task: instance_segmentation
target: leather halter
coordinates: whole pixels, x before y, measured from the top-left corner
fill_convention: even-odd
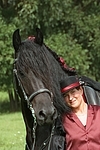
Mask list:
[[[17,69],[13,69],[13,71],[15,75],[17,78],[19,85],[20,86],[24,96],[24,99],[28,102],[28,106],[29,106],[29,102],[31,102],[33,98],[37,95],[41,93],[47,92],[50,96],[51,98],[53,96],[52,91],[51,93],[48,89],[44,88],[40,89],[33,93],[28,97],[26,93],[20,80],[17,73]]]
[[[49,94],[51,98],[53,96],[52,92],[51,92],[47,89],[46,88],[42,89],[40,89],[37,91],[33,93],[28,97],[26,93],[20,80],[17,73],[17,68],[16,70],[14,67],[13,72],[16,77],[18,81],[18,83],[23,93],[24,97],[24,98],[27,102],[27,105],[29,109],[30,109],[34,120],[33,129],[33,134],[34,142],[33,143],[32,150],[34,150],[35,146],[36,135],[35,135],[37,124],[35,113],[34,109],[33,108],[31,103],[32,99],[34,99],[35,96],[41,93],[44,93],[45,92]],[[54,134],[55,124],[55,122],[52,127],[52,131],[51,132],[50,137],[49,137],[43,142],[42,147],[41,145],[42,150],[44,149],[48,142],[49,139],[48,150],[50,150],[50,146],[53,134]],[[26,142],[27,149],[30,150],[30,149],[27,143]],[[17,89],[16,92],[18,93]]]
[[[54,95],[47,89],[39,89],[39,90],[31,94],[29,98],[27,99],[31,102],[33,98],[37,95],[41,93],[47,92],[50,96],[51,97]]]

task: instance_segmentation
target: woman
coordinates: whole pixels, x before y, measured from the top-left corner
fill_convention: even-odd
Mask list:
[[[92,105],[87,105],[84,94],[83,87],[83,83],[80,83],[79,79],[75,76],[69,76],[64,80],[60,82],[61,90],[61,92],[63,96],[67,106],[69,106],[71,109],[72,110],[68,113],[64,113],[63,117],[62,118],[63,125],[66,133],[66,150],[100,150],[100,127],[99,123],[100,117],[100,106]]]

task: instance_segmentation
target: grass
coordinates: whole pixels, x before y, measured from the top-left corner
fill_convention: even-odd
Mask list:
[[[24,150],[25,148],[25,125],[23,119],[22,114],[19,110],[19,112],[11,113],[10,108],[10,103],[9,98],[7,92],[2,92],[1,90],[0,95],[0,150]]]
[[[25,148],[24,149],[25,143],[25,128],[24,123],[21,112],[16,112],[18,113],[4,113],[2,114],[1,112],[0,117],[0,150],[24,150]]]

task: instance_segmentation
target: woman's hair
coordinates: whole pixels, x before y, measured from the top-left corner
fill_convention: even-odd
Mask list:
[[[76,87],[77,90],[81,89],[80,88],[80,86]]]

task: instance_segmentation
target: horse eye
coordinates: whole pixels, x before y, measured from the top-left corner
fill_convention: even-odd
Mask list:
[[[22,71],[19,71],[19,73],[21,77],[25,77],[25,76]]]

